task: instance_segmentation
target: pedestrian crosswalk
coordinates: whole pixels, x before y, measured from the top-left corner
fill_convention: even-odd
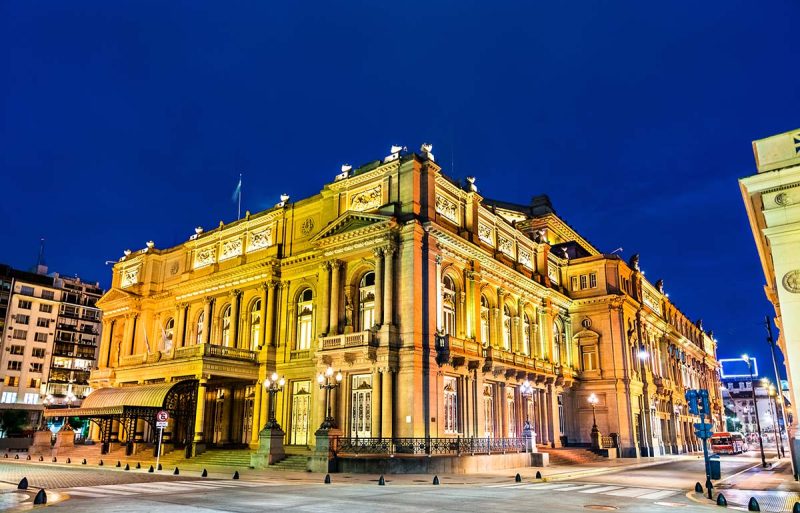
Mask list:
[[[229,488],[240,488],[270,486],[270,483],[258,482],[214,480],[193,480],[189,481],[163,481],[145,482],[72,488],[62,491],[73,498],[108,498],[119,496],[162,494],[171,494],[189,492],[197,492],[207,490],[215,490]]]
[[[597,494],[651,500],[660,500],[680,493],[680,490],[636,487],[598,484],[568,483],[562,482],[560,483],[537,483],[531,484],[509,483],[489,485],[483,486],[489,488],[501,488],[508,489],[555,492],[559,493],[564,492],[590,494]]]

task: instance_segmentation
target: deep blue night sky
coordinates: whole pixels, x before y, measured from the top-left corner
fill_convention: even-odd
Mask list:
[[[800,5],[794,1],[748,2],[648,2],[418,2],[198,2],[35,2],[8,0],[0,3],[0,171],[3,192],[0,210],[4,232],[0,261],[26,268],[34,264],[42,236],[50,269],[109,284],[110,272],[104,261],[118,259],[126,248],[139,249],[151,238],[161,248],[185,241],[197,225],[212,227],[237,215],[230,197],[240,172],[244,173],[244,209],[257,211],[274,205],[283,191],[296,199],[314,194],[348,162],[356,165],[385,156],[393,143],[415,149],[428,140],[445,172],[456,179],[475,174],[482,195],[523,204],[539,193],[549,194],[558,213],[604,252],[623,246],[625,258],[641,252],[641,265],[652,282],[662,276],[673,301],[694,320],[701,316],[720,341],[719,355],[758,354],[763,371],[768,362],[762,321],[771,308],[762,295],[764,281],[736,179],[755,172],[751,140],[800,127],[800,75],[796,39]]]

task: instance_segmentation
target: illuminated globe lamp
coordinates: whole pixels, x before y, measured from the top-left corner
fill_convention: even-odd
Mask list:
[[[334,379],[334,371],[332,367],[328,366],[324,374],[318,374],[317,379],[320,388],[325,390],[326,411],[327,413],[325,418],[320,427],[321,430],[327,430],[334,429],[337,427],[335,419],[332,414],[331,399],[330,397],[331,391],[340,386],[343,377],[341,371],[337,372]]]
[[[595,413],[596,406],[599,402],[599,400],[595,393],[591,393],[587,400],[591,406],[592,410],[593,422],[592,428],[590,433],[592,446],[595,449],[601,449],[600,438],[601,436],[598,428],[596,422],[596,411]]]

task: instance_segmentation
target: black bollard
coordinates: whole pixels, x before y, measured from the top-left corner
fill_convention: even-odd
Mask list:
[[[69,458],[67,458],[66,463],[69,464],[71,463],[71,459]]]
[[[324,481],[324,484],[331,484],[331,478],[329,474],[326,474]]]
[[[14,459],[18,460],[19,458],[19,454],[16,454]]]
[[[515,482],[517,483],[521,483],[522,481],[521,475],[518,472],[515,477]]]
[[[177,466],[174,470],[173,475],[179,475],[180,471],[179,473],[179,469]]]
[[[28,489],[28,481],[26,477],[23,477],[20,481],[17,488],[21,490],[25,490]]]
[[[4,455],[4,459],[7,459],[8,458],[8,454],[6,452]]]
[[[37,493],[34,499],[34,505],[46,504],[47,502],[47,496],[44,489],[40,489]]]
[[[717,497],[716,501],[716,505],[719,506],[723,507],[727,507],[727,501],[723,494],[721,492]]]
[[[705,485],[707,493],[707,497],[710,501],[712,499],[712,495],[713,485],[710,478],[707,478]]]
[[[52,462],[56,463],[57,462],[57,458],[55,457],[53,457],[52,460]]]
[[[696,482],[694,489],[696,493],[701,493],[703,492],[703,488],[701,484],[698,482]]]
[[[152,473],[154,472],[154,468],[151,464],[148,470],[148,473]]]
[[[136,467],[136,469],[141,469],[141,466],[140,462],[137,462]]]
[[[115,466],[118,468],[122,467],[121,466],[121,464],[120,460],[118,460]]]
[[[438,485],[440,484],[439,479],[437,475],[435,475],[433,479],[432,485]]]
[[[85,458],[82,460],[82,464],[85,465],[87,464],[87,460]]]
[[[160,462],[157,467],[158,472],[159,471],[163,470],[162,464]]]
[[[124,468],[125,471],[129,471],[130,469],[130,467],[128,463],[127,462]]]
[[[205,469],[204,468],[201,474],[201,477],[205,477],[204,478],[208,476],[207,470]]]
[[[383,475],[379,476],[378,485],[383,486],[385,485],[385,480]]]
[[[795,503],[792,509],[792,513],[800,513],[800,502],[795,502]]]
[[[542,479],[542,475],[540,471],[537,471],[535,477],[536,479],[540,479],[540,480]]]
[[[236,471],[235,471],[233,476],[232,479],[237,480],[240,478],[238,470]]]
[[[754,511],[761,512],[760,507],[758,501],[754,498],[756,497],[751,497],[748,503],[748,511]]]
[[[103,460],[101,459],[98,464],[99,466],[103,466],[104,464]]]

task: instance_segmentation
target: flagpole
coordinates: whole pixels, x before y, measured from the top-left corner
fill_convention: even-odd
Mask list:
[[[240,185],[238,197],[238,203],[237,220],[241,219],[241,202],[242,194],[241,187],[242,179],[242,175],[240,172],[240,178],[239,183]]]

